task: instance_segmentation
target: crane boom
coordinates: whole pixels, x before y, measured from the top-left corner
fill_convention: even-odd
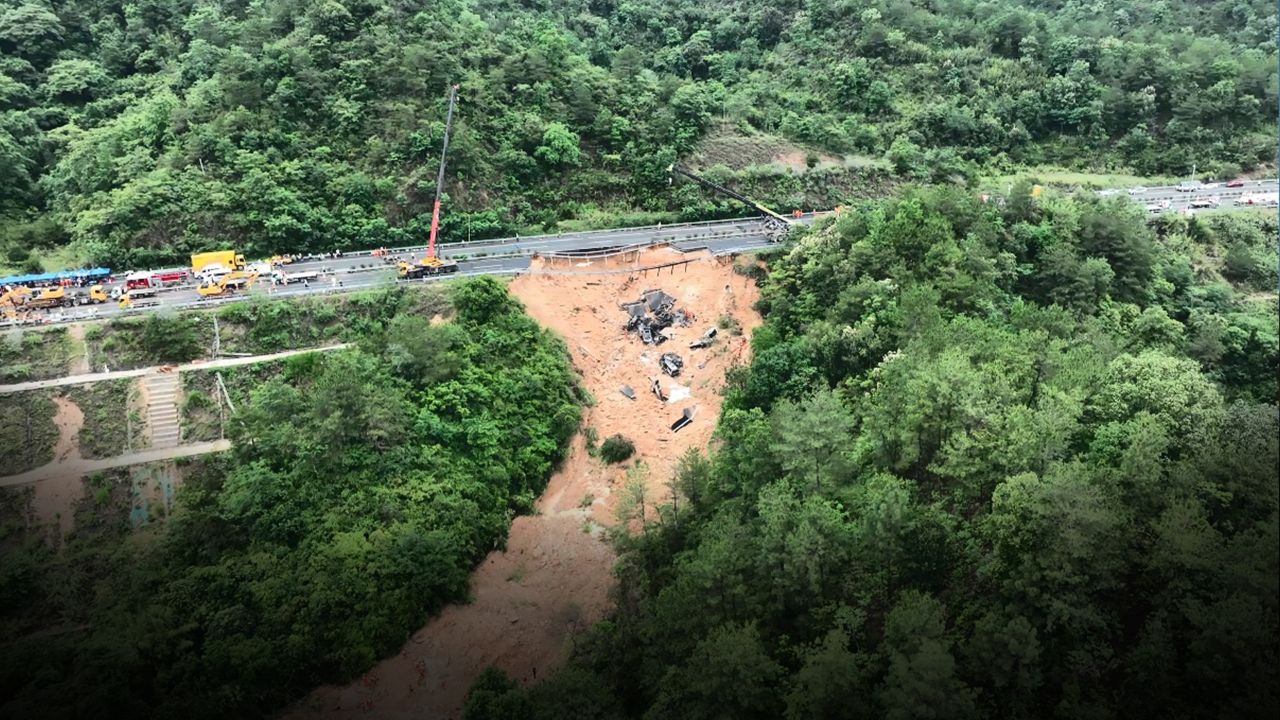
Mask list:
[[[794,224],[792,220],[749,198],[697,175],[684,168],[673,164],[667,169],[670,173],[683,176],[707,188],[742,202],[753,209],[788,226]]]
[[[427,257],[436,257],[436,245],[438,233],[441,199],[446,163],[446,159],[457,92],[459,86],[455,84],[450,87],[445,133],[443,141],[441,160],[439,166],[432,217]]]

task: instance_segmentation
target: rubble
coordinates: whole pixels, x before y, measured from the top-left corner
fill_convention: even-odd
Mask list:
[[[667,398],[663,392],[660,381],[657,377],[651,379],[651,383],[650,388],[654,395],[660,400],[665,402]]]
[[[624,384],[620,389],[621,394],[632,400],[638,399],[634,390],[631,386]]]
[[[718,332],[716,327],[712,327],[705,332],[698,340],[690,344],[690,349],[706,348],[711,345]]]
[[[686,408],[683,412],[681,417],[676,420],[670,427],[673,432],[677,432],[691,424],[695,412],[693,408]]]
[[[645,291],[639,300],[622,305],[628,313],[626,329],[637,334],[645,344],[659,345],[672,337],[671,326],[688,327],[692,319],[692,314],[680,309],[675,309],[676,299],[659,289]]]

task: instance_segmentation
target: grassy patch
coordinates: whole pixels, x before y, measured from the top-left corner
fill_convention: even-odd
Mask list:
[[[581,210],[577,217],[559,221],[550,232],[576,232],[625,227],[639,227],[678,222],[680,218],[676,212],[648,212],[609,207],[603,208],[589,207]],[[541,226],[531,227],[521,229],[521,235],[540,234],[548,231]]]
[[[323,345],[357,339],[380,327],[398,312],[432,316],[452,317],[453,309],[444,283],[409,287],[390,287],[344,295],[280,299],[262,297],[212,310],[195,310],[176,313],[157,313],[141,317],[112,320],[86,328],[85,338],[92,371],[119,370],[166,364],[179,364],[211,356],[215,343],[214,317],[217,318],[218,347],[223,354],[262,354]]]
[[[53,378],[67,374],[76,353],[75,343],[70,337],[66,327],[54,327],[41,330],[13,330],[0,335],[0,383],[7,384]]]
[[[52,460],[59,433],[53,421],[57,409],[46,391],[29,391],[20,393],[0,395],[0,476],[14,475],[48,463]]]
[[[755,172],[804,173],[809,171],[854,168],[871,169],[888,169],[888,163],[881,158],[852,154],[841,155],[823,152],[778,136],[760,132],[745,134],[737,127],[727,126],[710,134],[698,144],[688,162],[691,168],[704,170],[718,166],[729,171],[751,170]]]
[[[84,458],[102,458],[118,456],[140,448],[143,443],[144,420],[142,414],[131,407],[137,399],[134,380],[125,378],[77,386],[67,389],[65,395],[81,409],[84,417],[84,423],[78,436],[80,451]]]
[[[446,287],[432,284],[407,288],[389,287],[351,294],[293,299],[282,301],[265,298],[226,306],[218,310],[221,334],[221,347],[224,352],[260,354],[354,340],[380,328],[400,311],[430,317],[436,315],[451,316],[453,312]]]
[[[156,313],[143,317],[114,320],[86,329],[85,339],[92,371],[101,371],[104,367],[115,370],[188,362],[207,355],[212,348],[213,329],[210,315],[202,312]]]
[[[1177,184],[1181,179],[1168,176],[1156,176],[1146,177],[1121,173],[1100,173],[1076,171],[1050,167],[1035,167],[1008,174],[990,176],[980,180],[979,185],[984,190],[1003,191],[1022,178],[1032,178],[1045,185],[1073,189],[1094,189],[1125,188],[1139,186],[1161,186]]]
[[[224,436],[223,422],[234,422],[234,415],[221,396],[216,383],[217,371],[194,371],[182,373],[184,401],[179,411],[183,442],[198,442],[218,440]],[[248,405],[250,395],[254,389],[267,381],[286,372],[287,360],[221,369],[222,377],[233,404],[238,411]]]

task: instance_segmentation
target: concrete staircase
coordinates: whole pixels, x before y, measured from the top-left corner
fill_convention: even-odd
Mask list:
[[[148,400],[147,421],[151,439],[151,447],[157,449],[175,447],[180,443],[181,431],[179,421],[178,394],[180,387],[180,375],[176,372],[150,374],[144,379],[146,394]]]

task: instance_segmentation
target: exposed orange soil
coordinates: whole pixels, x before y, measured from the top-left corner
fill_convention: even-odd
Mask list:
[[[659,249],[619,261],[535,260],[532,272],[513,281],[510,287],[534,318],[564,338],[583,383],[598,401],[584,412],[584,427],[595,428],[600,441],[618,432],[634,441],[637,457],[648,465],[649,500],[660,499],[679,457],[690,447],[706,448],[720,411],[724,374],[735,362],[747,362],[750,333],[760,322],[752,307],[759,293],[751,280],[733,273],[729,260]],[[575,635],[607,614],[615,555],[603,538],[603,527],[615,524],[615,502],[626,471],[590,457],[579,434],[564,465],[551,479],[537,506],[537,514],[514,520],[506,551],[491,553],[472,575],[472,603],[450,606],[415,633],[399,652],[347,687],[321,687],[286,713],[287,717],[458,719],[468,686],[487,665],[495,665],[526,685],[548,675],[565,660]],[[652,287],[677,297],[677,306],[697,316],[689,328],[676,328],[677,337],[655,349],[623,329],[627,316],[621,306]],[[687,347],[723,314],[734,316],[744,331],[736,338],[723,330],[713,347],[697,351]],[[675,381],[660,374],[657,357],[670,349],[685,358],[684,370]],[[668,395],[678,384],[688,388],[688,398],[667,405],[648,391],[651,377],[660,377]],[[642,268],[696,257],[688,266],[639,273],[601,274],[619,268]],[[693,424],[676,434],[668,428],[686,407],[698,409]],[[637,400],[629,400],[618,391],[624,382],[636,390]]]
[[[59,432],[59,436],[51,463],[65,467],[67,471],[55,475],[35,484],[35,492],[32,505],[36,515],[42,522],[57,522],[61,536],[65,536],[72,528],[74,523],[74,507],[83,495],[82,474],[75,470],[82,462],[78,444],[78,435],[84,421],[83,413],[79,407],[67,398],[57,397],[52,400],[58,406],[53,420]]]

